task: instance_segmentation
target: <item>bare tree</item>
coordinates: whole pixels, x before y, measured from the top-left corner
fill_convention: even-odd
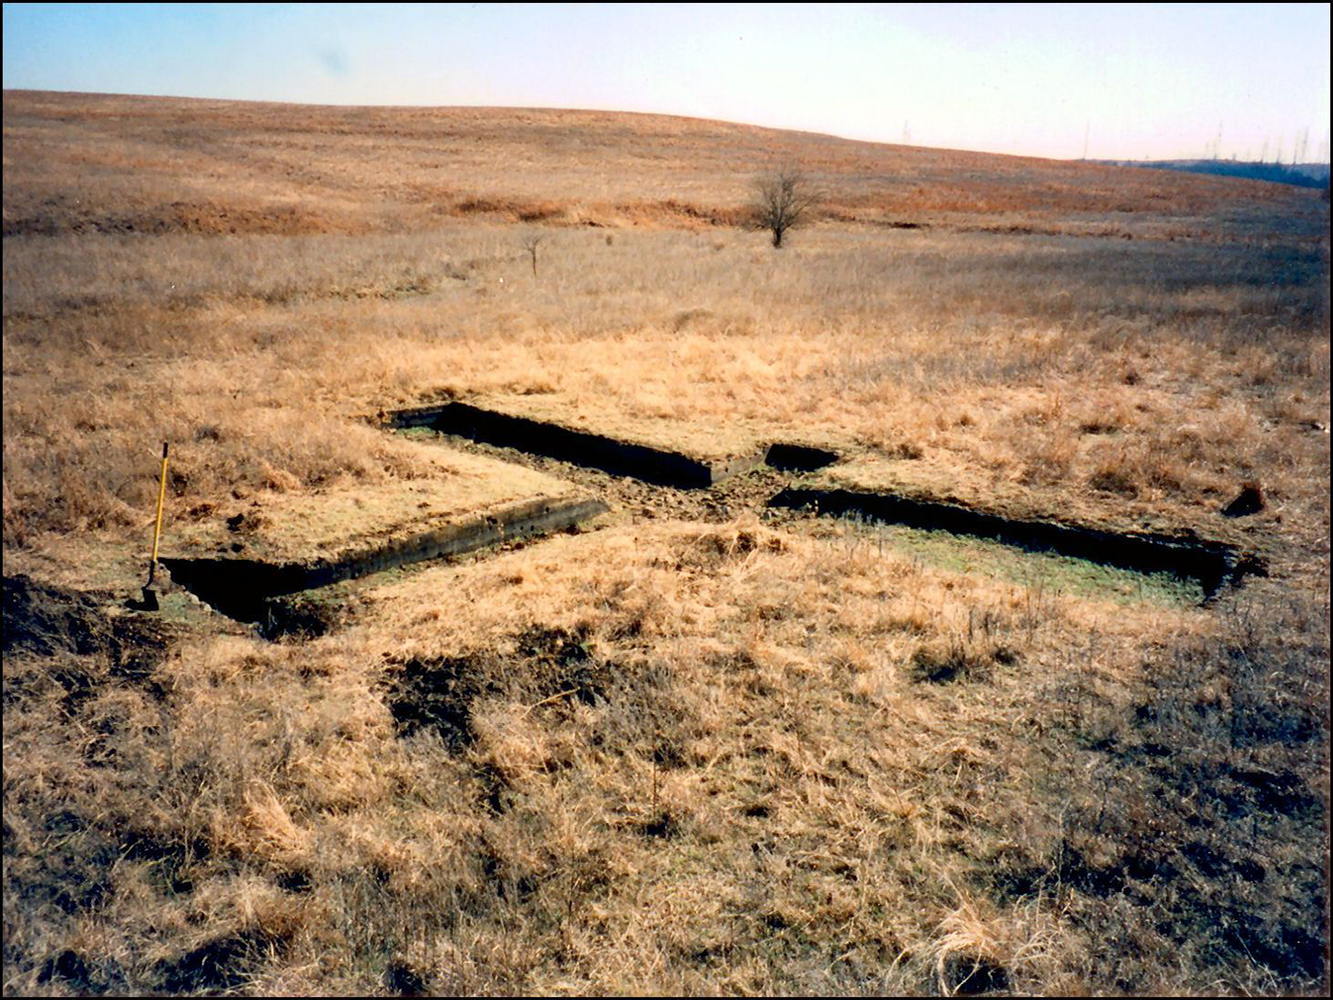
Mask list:
[[[750,205],[756,227],[771,232],[773,247],[780,248],[786,232],[805,220],[818,198],[805,174],[796,166],[788,164],[756,177],[753,183],[754,197]]]
[[[534,234],[527,234],[523,240],[523,248],[530,255],[533,275],[537,277],[538,248],[544,239],[544,235]]]

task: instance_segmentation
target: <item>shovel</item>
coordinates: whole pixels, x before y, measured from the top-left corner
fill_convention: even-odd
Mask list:
[[[168,460],[168,443],[164,442],[163,447],[159,495],[152,553],[147,582],[142,591],[142,601],[138,607],[145,611],[159,611],[158,595],[153,586],[158,557]]]

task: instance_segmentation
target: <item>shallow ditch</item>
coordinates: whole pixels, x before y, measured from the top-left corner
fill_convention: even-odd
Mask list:
[[[1224,543],[1150,533],[1124,533],[1054,522],[1011,518],[950,503],[909,498],[897,494],[833,489],[787,488],[769,500],[769,507],[814,511],[825,515],[842,516],[853,514],[879,522],[930,531],[941,531],[964,537],[995,541],[1029,552],[1046,552],[1145,574],[1168,574],[1197,582],[1205,597],[1212,597],[1224,584],[1240,582],[1245,575],[1267,575],[1263,561]]]
[[[254,624],[268,638],[290,633],[321,634],[336,615],[336,601],[312,592],[331,585],[421,561],[462,554],[502,542],[567,529],[610,508],[602,499],[555,501],[543,499],[339,557],[288,564],[240,558],[166,558],[161,561],[176,582],[228,617]],[[1197,584],[1206,599],[1248,574],[1265,574],[1264,562],[1224,543],[1150,533],[1118,532],[1050,521],[1017,519],[946,502],[910,498],[896,493],[790,487],[768,494],[778,484],[770,477],[747,476],[742,504],[765,504],[769,510],[808,511],[837,516],[853,515],[904,528],[999,543],[1027,553],[1047,553],[1141,574],[1168,575]],[[761,467],[782,472],[811,472],[837,462],[837,452],[805,444],[782,442],[728,462],[708,463],[686,455],[455,402],[440,405],[397,411],[382,418],[391,429],[421,428],[470,440],[482,448],[514,449],[513,461],[552,459],[590,472],[574,480],[605,473],[658,486],[692,493]],[[636,497],[647,517],[664,504],[658,491],[640,489]],[[590,487],[614,500],[623,499],[608,479]],[[664,513],[684,516],[668,503]]]
[[[560,500],[541,499],[509,507],[496,513],[453,524],[336,558],[294,563],[279,563],[237,558],[163,558],[161,562],[175,583],[183,586],[212,607],[234,619],[256,625],[268,639],[293,632],[318,634],[326,628],[328,615],[321,610],[320,602],[306,598],[304,592],[427,560],[463,554],[500,543],[568,529],[609,509],[600,499]]]
[[[1012,518],[942,501],[922,500],[886,492],[787,487],[772,495],[751,496],[750,502],[765,503],[770,510],[811,508],[837,516],[853,514],[887,524],[970,539],[993,541],[1027,553],[1048,553],[1131,573],[1174,577],[1197,586],[1208,599],[1225,584],[1239,582],[1246,574],[1264,574],[1263,562],[1224,543],[1151,533],[1119,532],[1043,520]],[[754,455],[713,465],[682,454],[630,443],[537,420],[498,413],[465,403],[452,402],[389,414],[386,422],[391,428],[426,428],[491,447],[511,449],[523,456],[549,458],[581,469],[593,469],[659,486],[699,491],[760,467],[791,473],[813,472],[837,462],[840,456],[832,450],[801,443],[775,442]],[[617,492],[603,480],[597,492]],[[646,497],[649,510],[657,505],[652,497]]]
[[[704,461],[683,453],[625,441],[530,418],[508,415],[458,401],[440,405],[396,411],[387,416],[386,425],[393,429],[423,428],[492,446],[507,448],[660,486],[684,489],[705,489],[766,464],[781,471],[814,471],[835,462],[839,456],[831,450],[800,444],[775,443],[746,455],[722,461]]]
[[[454,401],[440,405],[399,411],[388,415],[387,426],[396,429],[422,427],[486,444],[518,450],[663,486],[701,490],[764,463],[765,451],[725,461],[708,462],[677,452],[624,441],[529,418],[509,415]]]
[[[765,454],[765,464],[781,471],[795,471],[802,472],[815,471],[826,467],[837,461],[839,457],[838,453],[825,449],[801,444],[783,443],[775,443],[770,445]]]

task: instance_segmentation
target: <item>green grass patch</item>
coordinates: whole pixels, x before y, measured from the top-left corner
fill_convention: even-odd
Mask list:
[[[1170,605],[1199,604],[1206,597],[1198,580],[1167,573],[1144,573],[1050,552],[1030,551],[996,541],[965,537],[946,531],[880,524],[849,517],[842,521],[854,525],[857,544],[870,544],[907,555],[925,564],[960,573],[975,573],[1005,579],[1048,592],[1090,596],[1127,603],[1147,602]]]

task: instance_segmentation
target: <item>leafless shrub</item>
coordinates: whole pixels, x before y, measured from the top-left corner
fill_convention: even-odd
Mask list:
[[[537,268],[538,262],[538,249],[545,237],[540,234],[528,234],[523,239],[522,245],[525,251],[529,254],[534,277],[536,277],[538,272]]]
[[[773,247],[781,248],[785,232],[805,221],[819,198],[806,175],[794,165],[788,164],[755,178],[753,183],[754,195],[750,206],[755,226],[772,234]]]

